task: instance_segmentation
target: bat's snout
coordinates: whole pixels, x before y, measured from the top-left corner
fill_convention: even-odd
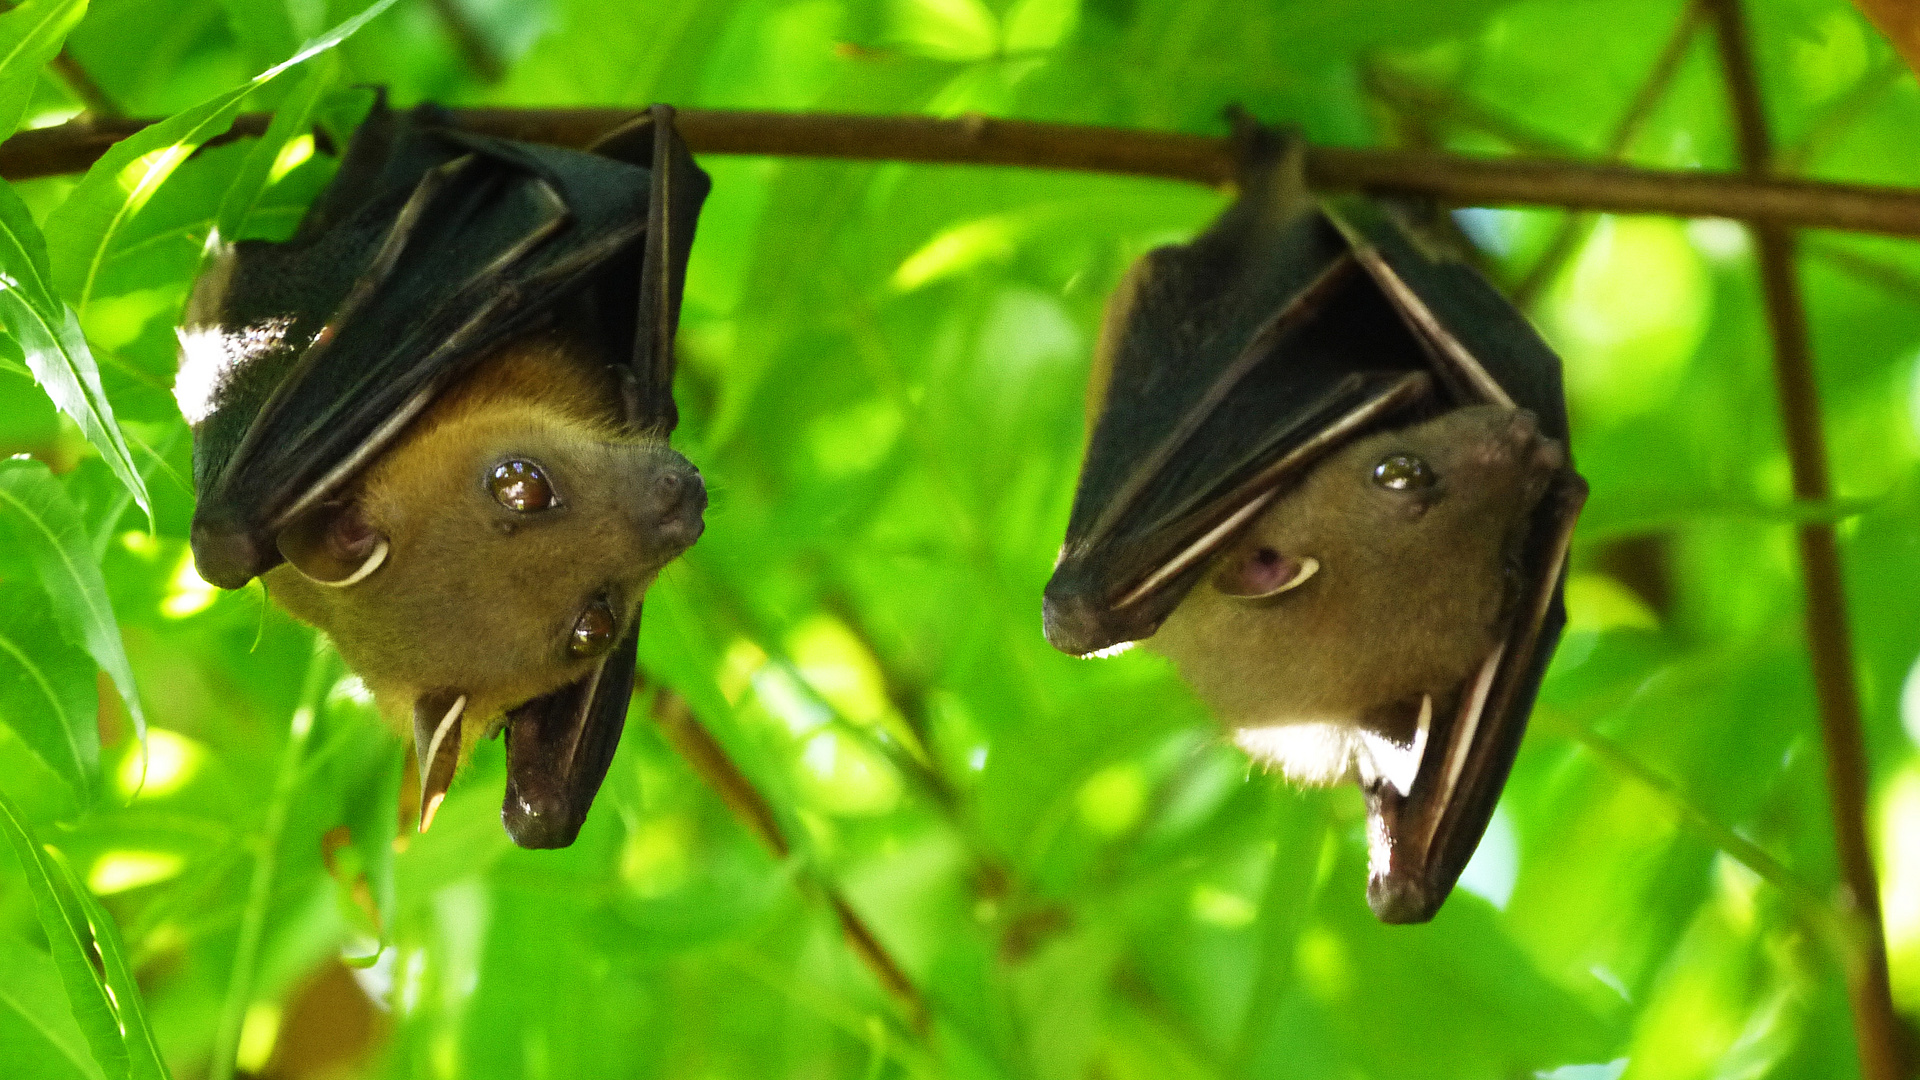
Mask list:
[[[642,531],[675,554],[691,546],[704,532],[704,512],[708,504],[708,494],[703,478],[697,469],[674,453],[656,467],[645,470],[639,478],[629,504],[632,517]]]
[[[1558,441],[1544,434],[1537,415],[1528,409],[1495,409],[1488,407],[1484,440],[1474,439],[1477,451],[1469,460],[1478,459],[1480,464],[1488,466],[1517,466],[1528,473],[1548,474],[1556,472],[1566,465],[1566,452]]]

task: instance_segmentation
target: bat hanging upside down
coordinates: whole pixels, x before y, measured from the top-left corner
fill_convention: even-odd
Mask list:
[[[295,616],[325,631],[389,717],[412,732],[423,773],[421,827],[429,825],[455,768],[478,740],[498,732],[520,706],[589,677],[638,617],[642,596],[662,568],[701,535],[706,495],[700,474],[662,439],[623,431],[613,370],[582,344],[546,334],[505,344],[466,381],[441,396],[352,488],[297,518],[279,533],[278,548],[287,561],[264,575],[269,595]],[[529,790],[519,790],[518,840],[547,840],[544,823],[565,820],[565,789]],[[530,726],[511,734],[517,752],[539,736]]]
[[[575,839],[615,753],[633,688],[642,597],[663,567],[701,535],[706,495],[699,473],[666,442],[675,424],[673,339],[694,223],[708,187],[661,107],[584,152],[478,137],[450,128],[432,106],[397,115],[380,102],[356,134],[336,176],[287,243],[230,243],[197,282],[182,327],[177,399],[194,432],[195,513],[191,546],[202,578],[229,589],[261,576],[273,600],[327,634],[391,720],[412,736],[421,778],[420,828],[430,824],[457,767],[477,740],[503,730],[508,744],[504,827],[524,847],[565,847]]]
[[[1167,656],[1249,755],[1301,783],[1358,782],[1369,804],[1369,904],[1384,922],[1424,922],[1442,905],[1489,823],[1564,620],[1562,594],[1567,548],[1587,487],[1571,466],[1559,361],[1510,302],[1395,208],[1358,197],[1318,200],[1306,189],[1303,142],[1240,120],[1239,198],[1190,243],[1152,250],[1135,263],[1109,301],[1089,382],[1090,434],[1060,556],[1042,602],[1048,641],[1073,656],[1109,655],[1135,641]]]
[[[1319,464],[1294,489],[1281,493],[1215,561],[1145,645],[1167,656],[1249,754],[1303,784],[1388,784],[1403,797],[1410,794],[1436,713],[1453,715],[1503,645],[1521,592],[1520,550],[1532,512],[1567,459],[1527,410],[1477,405],[1350,443]]]

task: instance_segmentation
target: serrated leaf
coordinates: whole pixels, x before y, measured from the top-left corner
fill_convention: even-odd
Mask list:
[[[19,459],[0,462],[0,516],[32,562],[52,603],[53,614],[66,638],[84,647],[114,682],[144,745],[146,721],[116,619],[80,513],[63,488],[42,462]]]
[[[38,591],[20,583],[0,584],[0,718],[46,766],[68,783],[82,806],[91,803],[98,786],[99,752],[94,662],[62,640]]]
[[[94,165],[47,220],[48,245],[53,255],[55,288],[82,312],[86,310],[101,271],[124,229],[164,181],[205,141],[225,131],[250,95],[295,66],[339,44],[397,1],[379,0],[356,16],[349,18],[288,59],[236,87],[119,141]]]
[[[105,966],[88,916],[76,898],[66,893],[64,875],[39,843],[11,800],[0,792],[0,832],[4,832],[26,876],[31,897],[74,1015],[106,1080],[125,1080],[131,1076],[131,1065],[121,1017],[107,984]]]
[[[19,127],[43,68],[60,50],[68,33],[86,12],[86,0],[29,0],[0,15],[0,139],[10,135]]]
[[[0,320],[22,347],[27,365],[54,403],[78,424],[82,432],[146,513],[151,514],[149,495],[132,459],[101,383],[98,367],[80,329],[76,314],[55,295],[49,285],[48,259],[45,241],[23,202],[10,186],[0,182]]]

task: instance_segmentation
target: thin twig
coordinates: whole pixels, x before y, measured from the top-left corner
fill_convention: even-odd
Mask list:
[[[491,84],[499,81],[505,75],[505,65],[495,49],[456,0],[429,0],[429,5],[452,39],[463,60],[483,82]]]
[[[1616,125],[1603,150],[1603,159],[1611,163],[1622,159],[1667,94],[1686,57],[1703,16],[1699,0],[1688,0],[1674,29],[1632,102]],[[1529,309],[1544,287],[1555,278],[1592,229],[1593,215],[1570,213],[1564,216],[1557,230],[1524,278],[1512,291],[1512,300],[1523,310]]]
[[[653,711],[665,739],[708,787],[715,791],[739,821],[779,859],[788,859],[792,850],[770,806],[693,713],[685,699],[669,690],[660,690]],[[930,1019],[923,999],[907,975],[836,887],[821,881],[816,885],[835,914],[850,948],[901,1007],[914,1030],[924,1035],[930,1028]]]
[[[1549,157],[1577,157],[1582,148],[1551,134],[1536,130],[1523,121],[1488,103],[1466,95],[1427,85],[1377,62],[1362,65],[1362,80],[1368,91],[1403,114],[1429,117],[1438,122],[1474,130],[1493,137],[1522,154]]]
[[[1835,269],[1910,304],[1920,304],[1920,275],[1898,263],[1861,252],[1824,238],[1810,238],[1801,245],[1805,255],[1827,263]]]
[[[71,53],[64,46],[49,64],[53,70],[90,115],[103,118],[116,119],[125,116],[124,112]]]
[[[1525,158],[1479,158],[1456,154],[1321,146],[1307,149],[1308,180],[1316,191],[1422,195],[1449,206],[1539,206],[1575,210],[1766,221],[1783,225],[1920,237],[1920,190],[1701,171],[1648,169]],[[1228,138],[970,116],[958,119],[687,109],[677,113],[677,126],[692,151],[707,153],[1007,166],[1112,173],[1220,185],[1230,183],[1236,155]],[[71,123],[18,133],[0,146],[0,178],[16,180],[83,171],[118,140],[150,124],[151,119]],[[450,110],[452,122],[465,131],[578,147],[643,114],[630,108],[502,109]],[[225,140],[264,132],[267,116],[251,113],[238,118]]]
[[[1806,599],[1806,625],[1819,708],[1837,853],[1842,872],[1841,911],[1857,925],[1847,975],[1862,1075],[1867,1080],[1892,1080],[1903,1075],[1900,1028],[1892,1006],[1877,882],[1867,833],[1868,778],[1853,657],[1835,531],[1829,523],[1805,522],[1798,529]],[[1751,224],[1772,336],[1776,388],[1782,411],[1796,499],[1823,502],[1830,497],[1830,483],[1804,303],[1800,291],[1793,232],[1778,223]],[[1752,176],[1764,177],[1771,167],[1771,146],[1741,0],[1710,0],[1743,169]]]
[[[1908,74],[1908,69],[1898,56],[1893,56],[1859,79],[1852,87],[1820,109],[1798,140],[1777,150],[1774,156],[1774,172],[1778,175],[1800,175]]]

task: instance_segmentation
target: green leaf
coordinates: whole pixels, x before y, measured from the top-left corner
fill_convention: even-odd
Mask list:
[[[130,1066],[130,1080],[169,1080],[170,1074],[145,1014],[143,997],[113,920],[93,894],[80,880],[59,850],[49,845],[45,849],[47,860],[60,875],[67,892],[75,901],[91,932],[95,954],[104,968],[104,977],[119,1016],[119,1024]]]
[[[12,1075],[37,1078],[103,1080],[103,1075],[69,1009],[54,961],[45,953],[11,933],[0,934],[0,1059],[28,1071]]]
[[[124,1080],[132,1075],[129,1051],[123,1028],[124,1019],[109,988],[103,953],[86,910],[67,888],[66,875],[36,839],[10,799],[0,792],[0,831],[4,831],[25,873],[35,908],[74,1016],[107,1080]]]
[[[60,50],[68,33],[87,11],[86,0],[29,0],[0,15],[0,138],[10,135],[19,127],[43,68]]]
[[[216,234],[222,241],[234,241],[247,236],[247,222],[265,192],[287,168],[282,163],[282,156],[298,137],[308,134],[317,104],[332,86],[338,69],[337,54],[328,54],[316,63],[289,97],[276,112],[265,135],[257,141],[222,200],[216,219]]]
[[[84,314],[103,268],[127,226],[170,175],[205,141],[224,132],[252,93],[295,66],[334,47],[393,5],[397,0],[380,0],[357,15],[343,22],[293,56],[244,83],[116,143],[88,172],[47,220],[47,235],[54,258],[56,288]]]
[[[62,641],[39,591],[21,583],[0,583],[0,723],[7,724],[48,768],[65,780],[82,806],[90,803],[98,789],[99,751],[95,690],[95,665],[84,653]]]
[[[10,185],[0,183],[0,276],[0,321],[18,339],[34,377],[59,408],[77,423],[83,433],[146,513],[151,514],[150,500],[101,384],[99,371],[78,324],[76,313],[61,302],[49,287],[47,245],[24,203]]]
[[[32,562],[52,603],[53,616],[68,639],[85,647],[118,688],[142,743],[146,736],[146,720],[107,591],[78,510],[44,464],[29,460],[0,461],[0,522],[5,522]]]

